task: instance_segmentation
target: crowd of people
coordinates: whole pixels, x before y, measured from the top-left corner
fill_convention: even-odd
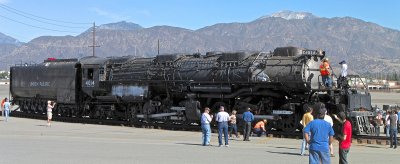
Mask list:
[[[347,157],[351,147],[352,129],[351,123],[346,117],[345,113],[341,112],[337,115],[328,116],[328,111],[324,104],[320,102],[319,108],[315,109],[311,106],[305,105],[306,112],[303,117],[300,123],[303,125],[303,138],[300,155],[306,155],[307,148],[309,152],[309,159],[310,163],[330,163],[331,157],[334,157],[333,143],[334,135],[339,142],[339,160],[341,164],[347,164]],[[218,146],[220,147],[224,146],[229,148],[229,137],[232,137],[233,133],[238,139],[239,137],[237,130],[237,119],[236,115],[237,113],[234,109],[230,115],[225,111],[225,107],[221,106],[218,113],[215,115],[215,119],[218,129]],[[254,123],[254,116],[252,113],[250,108],[247,108],[246,112],[243,113],[241,118],[243,121],[243,141],[250,141],[249,137],[252,131],[258,137],[268,133],[266,127],[268,122],[266,119],[260,120],[252,126],[253,121]],[[213,120],[213,115],[210,115],[210,108],[206,107],[201,117],[202,137],[202,146],[210,146],[211,129],[210,125]],[[333,128],[333,118],[340,124],[339,134],[335,134]],[[389,118],[394,118],[394,116],[390,116]],[[230,129],[228,134],[228,128]]]
[[[339,141],[338,149],[339,161],[340,164],[347,164],[348,162],[347,158],[350,151],[352,134],[352,126],[350,120],[347,119],[345,112],[339,112],[338,115],[332,114],[330,115],[328,110],[323,103],[319,103],[319,104],[312,106],[305,104],[304,109],[306,110],[300,122],[303,127],[303,139],[301,144],[300,153],[301,156],[309,155],[309,159],[310,163],[330,163],[331,158],[336,156],[335,154],[333,142],[334,138]],[[236,109],[232,111],[231,115],[228,114],[223,106],[221,106],[218,113],[214,116],[218,127],[218,146],[229,146],[229,138],[234,134],[236,138],[239,138],[237,126],[238,121],[236,116],[237,112]],[[255,122],[254,116],[250,108],[247,108],[246,112],[243,113],[241,119],[243,122],[243,141],[250,141],[251,132],[258,137],[268,133],[266,128],[268,121],[264,119]],[[391,148],[397,148],[397,126],[399,121],[397,111],[393,111],[385,116],[377,113],[376,120],[381,120],[380,124],[386,124],[389,129],[390,145]],[[210,139],[211,133],[210,124],[213,120],[213,115],[210,115],[210,108],[206,107],[202,116],[203,141],[202,145],[206,146],[210,145]],[[339,129],[333,129],[334,122],[338,124]],[[308,149],[308,154],[306,152]]]

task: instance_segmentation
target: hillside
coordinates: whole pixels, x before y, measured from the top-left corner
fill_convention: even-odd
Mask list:
[[[349,17],[321,18],[308,13],[301,13],[285,11],[268,16],[264,16],[251,22],[237,23],[222,23],[209,26],[196,30],[191,30],[177,27],[165,26],[159,26],[144,28],[137,24],[126,22],[118,22],[99,26],[96,31],[96,44],[100,46],[96,51],[96,56],[124,56],[128,55],[147,56],[157,55],[157,42],[160,41],[160,53],[166,53],[183,52],[187,53],[215,51],[257,50],[270,51],[276,47],[287,46],[295,46],[313,49],[324,49],[332,62],[333,66],[337,66],[339,61],[346,59],[350,69],[357,73],[376,72],[391,72],[395,71],[400,72],[400,31],[383,27],[373,23]],[[6,48],[0,45],[0,50],[5,53],[0,54],[0,60],[5,61],[0,64],[1,69],[6,69],[10,63],[31,62],[38,63],[49,57],[64,58],[79,58],[92,55],[92,49],[88,46],[92,45],[92,35],[90,29],[77,36],[43,36],[36,38],[25,44]]]

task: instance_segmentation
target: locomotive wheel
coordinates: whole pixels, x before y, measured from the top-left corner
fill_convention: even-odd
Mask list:
[[[142,105],[138,103],[133,103],[135,104],[131,104],[129,108],[130,112],[130,114],[129,118],[131,121],[135,121],[137,120],[136,115],[142,111]]]
[[[30,108],[32,112],[33,113],[37,113],[38,112],[34,103],[31,103]]]
[[[28,107],[25,103],[24,101],[20,106],[21,111],[24,112],[29,112]]]
[[[47,112],[47,105],[43,103],[40,105],[40,111],[44,114],[48,113]]]
[[[285,132],[295,132],[298,126],[299,122],[299,115],[295,114],[287,116],[282,116],[282,119],[278,121],[278,123],[279,129],[280,129]]]

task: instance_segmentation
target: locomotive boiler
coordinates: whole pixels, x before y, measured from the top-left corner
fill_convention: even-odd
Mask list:
[[[363,93],[356,89],[350,87],[336,88],[326,88],[322,86],[322,79],[319,72],[319,66],[326,53],[321,50],[311,50],[293,47],[276,48],[273,52],[210,52],[204,55],[198,54],[166,54],[148,58],[140,57],[131,57],[109,58],[87,57],[77,61],[46,61],[40,65],[26,66],[16,66],[11,68],[11,93],[13,97],[13,102],[24,107],[23,111],[37,113],[29,107],[37,103],[36,108],[43,108],[42,102],[51,99],[58,102],[58,106],[55,110],[59,116],[65,115],[77,117],[147,122],[151,121],[160,122],[171,122],[183,124],[199,123],[201,110],[208,105],[215,114],[219,106],[224,106],[228,111],[237,110],[240,116],[248,107],[252,109],[257,119],[270,119],[268,128],[290,132],[294,132],[300,128],[300,118],[304,112],[302,107],[306,104],[311,105],[321,102],[327,105],[330,114],[345,111],[351,118],[357,134],[372,134],[373,128],[369,126],[368,118],[373,116],[369,92]],[[42,72],[42,67],[55,72],[51,77],[54,81],[44,86],[26,86],[37,79],[49,76]],[[69,71],[62,73],[67,75],[62,75],[57,67],[67,66]],[[26,77],[23,73],[32,75]],[[67,95],[64,89],[69,89]]]

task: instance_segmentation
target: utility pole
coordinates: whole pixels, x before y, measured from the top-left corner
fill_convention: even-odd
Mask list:
[[[159,43],[160,45],[159,38],[158,41],[158,56],[160,53],[160,48]]]
[[[101,47],[97,45],[96,46],[95,37],[95,22],[93,22],[93,28],[92,32],[93,38],[92,45],[88,47],[92,47],[92,56],[95,56],[95,48],[97,47]]]

